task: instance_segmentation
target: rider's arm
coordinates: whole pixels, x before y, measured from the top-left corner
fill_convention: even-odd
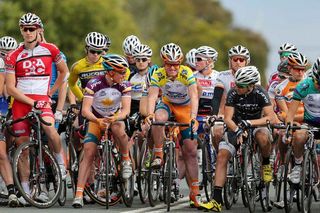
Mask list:
[[[21,91],[17,89],[15,85],[16,85],[16,81],[15,74],[13,73],[6,73],[6,86],[8,94],[12,96],[14,99],[26,104],[31,105],[29,106],[34,106],[34,100],[24,95]]]
[[[58,101],[57,105],[56,110],[61,111],[62,111],[65,103],[67,91],[67,83],[66,81],[64,82],[63,83],[59,90],[58,97]]]
[[[62,60],[58,63],[56,63],[57,69],[58,73],[59,71],[58,77],[55,82],[53,86],[50,90],[48,95],[51,97],[56,91],[57,89],[61,88],[62,85],[64,81],[69,70],[65,61],[63,60]]]
[[[223,108],[223,104],[221,104],[222,97],[224,92],[224,88],[219,86],[216,86],[214,89],[214,95],[212,101],[212,102],[213,115],[218,115],[220,110],[220,108]],[[221,111],[220,113],[222,113]]]
[[[265,106],[262,111],[263,117],[259,119],[249,120],[252,126],[258,126],[265,125],[269,120],[272,123],[276,123],[276,116],[273,110],[273,109],[272,105],[268,105],[270,106]]]
[[[121,111],[117,116],[117,120],[123,120],[130,114],[131,104],[131,97],[126,96],[121,98],[121,107],[122,105]]]
[[[142,96],[139,103],[139,111],[141,115],[146,117],[148,115],[147,110],[147,96]]]
[[[155,106],[155,104],[158,98],[159,90],[160,90],[159,87],[153,86],[152,85],[149,89],[148,97],[147,102],[147,111],[148,115],[153,114],[154,114]]]
[[[98,123],[98,118],[91,112],[91,108],[93,100],[93,97],[84,97],[82,105],[82,111],[81,109],[82,115],[83,116],[90,121]]]
[[[78,75],[75,70],[74,68],[75,66],[74,64],[71,68],[70,74],[68,80],[68,84],[70,89],[79,101],[81,101],[83,98],[83,94],[80,88],[77,83],[78,79]]]
[[[197,117],[198,107],[198,103],[199,103],[198,99],[198,95],[197,84],[193,84],[189,86],[188,89],[189,94],[191,102],[191,119],[193,119]]]
[[[295,119],[296,116],[295,115],[297,111],[300,104],[300,101],[296,100],[292,100],[292,101],[288,110],[287,116],[285,120],[286,123],[290,123],[289,122],[292,124]]]
[[[238,127],[236,123],[232,120],[234,113],[234,107],[229,106],[225,106],[224,113],[225,111],[224,116],[224,121],[228,128],[229,129],[232,131],[236,131]]]

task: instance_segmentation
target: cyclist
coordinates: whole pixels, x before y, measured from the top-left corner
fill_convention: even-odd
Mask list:
[[[128,82],[123,82],[128,64],[125,58],[121,56],[113,54],[104,56],[103,67],[107,71],[105,75],[96,77],[89,81],[85,90],[85,96],[83,102],[83,106],[82,113],[89,121],[88,129],[84,141],[84,154],[83,159],[80,164],[79,176],[77,186],[76,195],[72,204],[74,208],[83,208],[83,192],[85,184],[90,174],[90,167],[93,163],[98,144],[101,138],[101,131],[104,131],[109,124],[112,132],[113,138],[119,147],[122,159],[122,177],[126,179],[132,175],[132,170],[131,161],[129,157],[129,148],[128,137],[125,131],[125,125],[123,121],[130,113],[130,108],[131,98],[130,94],[131,88]]]
[[[141,43],[138,37],[134,35],[130,35],[125,38],[123,42],[122,47],[124,54],[129,64],[130,75],[128,79],[129,81],[133,75],[139,72],[138,68],[136,67],[136,63],[134,58],[133,55],[133,51],[137,46],[141,44]]]
[[[151,78],[151,87],[149,88],[148,101],[148,116],[145,121],[150,124],[153,119],[156,121],[165,122],[174,114],[177,122],[184,123],[189,123],[193,120],[195,123],[192,130],[190,128],[181,128],[180,130],[182,137],[183,143],[181,147],[186,166],[186,170],[190,177],[191,181],[189,197],[197,208],[201,202],[200,199],[198,179],[197,145],[196,140],[190,140],[191,132],[192,131],[196,133],[198,126],[196,119],[198,108],[198,99],[196,81],[190,68],[182,65],[183,55],[181,48],[176,44],[170,43],[161,47],[160,55],[164,63],[164,67],[159,69],[154,72]],[[154,126],[152,129],[152,135],[154,143],[154,153],[156,157],[151,163],[151,167],[156,168],[160,168],[162,163],[163,151],[164,128],[160,126]],[[155,106],[158,99],[159,91],[162,91],[162,98],[160,103],[156,106]]]
[[[249,50],[245,47],[240,45],[237,45],[230,48],[228,52],[229,62],[229,70],[220,72],[213,92],[213,101],[212,105],[213,115],[219,115],[219,117],[222,117],[224,113],[224,107],[226,100],[227,93],[235,86],[235,76],[234,78],[235,73],[238,69],[247,65],[250,63],[250,54]],[[219,143],[220,141],[218,137],[214,137],[214,146],[217,151],[219,150]],[[221,133],[221,127],[216,130],[215,134],[220,130]]]
[[[52,145],[54,154],[59,165],[63,179],[65,179],[66,175],[63,157],[61,153],[61,145],[60,138],[54,127],[54,116],[51,109],[50,102],[50,98],[55,91],[61,86],[65,77],[68,72],[68,68],[66,64],[62,59],[60,50],[53,44],[38,42],[39,31],[42,23],[39,17],[32,13],[27,13],[22,16],[19,21],[20,31],[24,40],[23,44],[17,49],[9,53],[6,59],[6,85],[8,93],[14,98],[12,109],[13,120],[24,116],[30,111],[32,107],[44,111],[41,115],[44,121],[52,124],[51,126],[41,125],[47,136],[50,145]],[[13,131],[19,136],[16,140],[16,144],[19,145],[29,139],[30,129],[30,125],[28,121],[23,121],[13,125]],[[31,194],[28,182],[29,170],[24,169],[28,167],[28,163],[23,161],[21,168],[25,168],[21,171],[21,180],[23,188],[27,194]],[[52,88],[50,88],[50,83],[52,62],[55,62],[59,72],[56,82]]]
[[[287,60],[288,56],[292,53],[297,52],[297,48],[292,44],[288,43],[285,43],[281,45],[278,51],[280,59],[280,62]],[[267,90],[268,90],[273,81],[279,81],[278,72],[274,72],[274,73],[270,75],[270,77],[268,81]]]
[[[3,179],[6,185],[9,197],[8,198],[8,205],[11,207],[15,207],[19,205],[18,199],[16,195],[12,174],[12,170],[7,153],[6,139],[4,135],[4,132],[0,132],[0,175]],[[5,118],[8,110],[8,104],[4,92],[5,69],[4,59],[8,52],[13,50],[17,48],[17,43],[15,39],[9,36],[5,36],[0,39],[0,96],[0,116]]]
[[[192,69],[192,71],[196,71],[196,57],[195,59],[197,49],[195,48],[194,48],[190,50],[186,53],[186,57],[185,57],[186,59],[185,63],[188,67],[189,66],[190,69]]]
[[[228,129],[225,135],[225,141],[220,143],[217,160],[215,182],[213,199],[208,203],[201,205],[200,207],[208,210],[212,210],[218,212],[222,211],[222,189],[225,184],[228,160],[234,155],[242,142],[242,136],[248,127],[253,126],[253,127],[265,124],[268,120],[273,122],[274,116],[271,103],[266,91],[259,85],[256,84],[260,82],[260,74],[256,67],[252,66],[247,66],[239,69],[235,74],[235,81],[236,87],[232,89],[228,92],[224,116],[224,120]],[[259,144],[262,155],[263,179],[266,183],[272,181],[272,171],[269,160],[271,143],[271,132],[266,127],[258,127],[254,129],[253,134],[254,140]]]

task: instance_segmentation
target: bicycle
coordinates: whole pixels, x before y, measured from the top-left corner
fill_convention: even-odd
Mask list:
[[[44,145],[41,136],[41,123],[47,125],[52,125],[44,121],[41,117],[42,111],[33,108],[26,116],[13,121],[11,120],[6,123],[7,127],[22,121],[27,120],[31,123],[31,131],[29,141],[21,144],[15,152],[13,159],[13,175],[16,187],[26,201],[38,208],[48,208],[54,205],[58,200],[60,196],[62,187],[62,178],[59,166],[55,158],[47,145]],[[20,162],[26,159],[29,163],[30,173],[28,177],[28,183],[31,189],[30,194],[25,192],[20,181],[20,170],[21,168]],[[49,199],[47,202],[37,200],[37,197],[42,190],[47,190]],[[17,136],[9,128],[7,128],[12,135]],[[53,183],[53,189],[49,186]]]
[[[155,206],[155,202],[160,191],[161,183],[163,184],[163,195],[164,201],[167,206],[167,211],[170,211],[170,207],[171,203],[178,200],[179,196],[179,190],[177,185],[172,181],[178,177],[178,172],[177,165],[175,148],[178,141],[178,127],[190,127],[190,124],[184,123],[180,123],[167,121],[165,122],[152,122],[152,125],[163,126],[165,127],[165,133],[166,131],[163,147],[164,158],[163,159],[164,165],[159,169],[152,169],[154,168],[149,169],[149,184],[148,195],[149,201],[151,206]],[[171,199],[171,194],[174,193],[174,199]],[[193,131],[191,134],[191,140],[193,140]],[[191,122],[191,130],[193,126],[193,122]],[[152,159],[154,159],[154,154],[152,154]]]

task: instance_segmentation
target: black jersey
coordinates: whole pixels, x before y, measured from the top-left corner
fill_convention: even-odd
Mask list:
[[[270,106],[271,102],[266,90],[259,85],[256,85],[252,92],[248,94],[244,95],[240,95],[236,92],[236,88],[232,88],[228,93],[227,95],[226,106],[234,107],[235,111],[234,113],[233,120],[237,123],[241,120],[248,120],[257,119],[261,118],[262,114],[262,111],[265,106]]]

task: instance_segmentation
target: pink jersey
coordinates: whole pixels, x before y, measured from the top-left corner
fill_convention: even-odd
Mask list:
[[[49,91],[52,72],[52,62],[55,62],[57,64],[62,61],[62,56],[60,51],[55,45],[48,43],[38,43],[36,47],[32,49],[26,49],[23,45],[8,54],[5,61],[6,67],[6,72],[15,74],[16,80],[16,86],[23,94],[31,96],[47,96]]]

